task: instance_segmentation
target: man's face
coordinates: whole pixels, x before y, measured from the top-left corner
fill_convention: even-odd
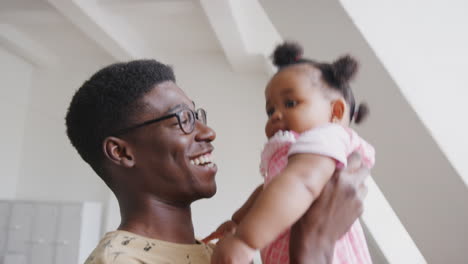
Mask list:
[[[189,134],[184,133],[179,126],[176,116],[168,119],[139,128],[129,134],[128,141],[131,145],[135,158],[135,169],[137,174],[132,177],[142,177],[128,180],[136,180],[140,181],[139,189],[150,193],[167,203],[179,205],[186,205],[198,199],[212,197],[216,192],[215,175],[218,169],[211,159],[211,154],[213,150],[211,143],[216,136],[213,130],[199,121],[196,121],[194,131]],[[135,124],[177,112],[184,108],[194,110],[194,104],[175,83],[168,81],[160,84],[144,96],[140,104],[144,106],[140,113],[135,115]]]

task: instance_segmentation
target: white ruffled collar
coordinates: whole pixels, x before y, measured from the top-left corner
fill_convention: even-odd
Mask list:
[[[299,134],[293,131],[284,131],[280,130],[265,143],[261,156],[260,171],[263,177],[267,177],[268,167],[272,157],[278,150],[286,146],[291,146],[296,140]]]

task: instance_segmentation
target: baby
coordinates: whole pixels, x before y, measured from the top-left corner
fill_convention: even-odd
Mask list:
[[[365,165],[370,168],[374,165],[374,149],[349,128],[350,122],[360,123],[367,114],[367,107],[361,104],[356,109],[356,103],[349,83],[357,72],[358,64],[351,56],[344,56],[330,64],[302,58],[302,48],[297,44],[285,43],[275,49],[273,62],[279,69],[267,85],[265,92],[268,119],[265,129],[268,140],[262,153],[260,168],[265,180],[264,185],[259,187],[242,207],[233,216],[233,220],[221,225],[214,236],[231,229],[234,234],[221,240],[214,252],[212,263],[223,263],[230,261],[237,263],[248,263],[252,260],[255,250],[260,249],[263,263],[289,263],[289,228],[301,217],[320,194],[324,186],[330,179],[336,168],[346,167],[347,156],[354,152],[359,152]],[[371,263],[366,241],[360,224],[357,220],[347,233],[335,244],[333,263]]]

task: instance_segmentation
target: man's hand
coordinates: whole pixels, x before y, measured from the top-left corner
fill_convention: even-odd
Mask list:
[[[291,232],[290,247],[290,263],[332,263],[334,243],[345,234],[356,220],[363,213],[363,200],[367,193],[367,188],[364,184],[365,179],[369,176],[369,169],[362,167],[361,157],[357,154],[353,153],[348,160],[348,166],[343,170],[337,170],[324,188],[321,194],[304,215],[292,228]]]

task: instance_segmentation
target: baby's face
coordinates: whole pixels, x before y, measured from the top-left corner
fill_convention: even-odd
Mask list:
[[[326,97],[323,85],[325,85],[321,79],[321,74],[319,70],[307,65],[297,65],[282,70],[273,77],[266,88],[265,92],[268,120],[266,124],[265,131],[268,138],[272,137],[278,130],[290,130],[301,133],[327,123],[331,121],[332,103],[330,99]]]

